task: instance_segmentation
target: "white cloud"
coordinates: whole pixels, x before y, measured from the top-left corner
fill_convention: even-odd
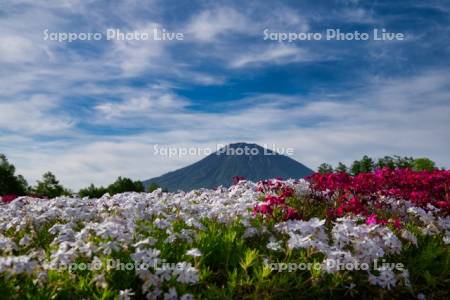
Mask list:
[[[184,106],[187,102],[176,98],[170,94],[163,94],[156,97],[146,96],[134,98],[117,103],[107,102],[100,104],[95,107],[101,114],[99,117],[109,120],[116,118],[132,118],[150,116],[155,113],[167,112],[171,110],[178,110]]]
[[[186,156],[178,160],[153,155],[153,144],[212,147],[216,144],[240,141],[274,144],[296,148],[295,158],[313,168],[323,161],[334,163],[341,161],[349,162],[365,154],[376,156],[390,154],[429,156],[440,165],[450,166],[447,150],[450,146],[448,114],[450,115],[448,72],[434,72],[402,78],[356,78],[365,86],[360,90],[350,90],[330,96],[312,92],[308,95],[258,95],[222,104],[225,112],[201,112],[190,109],[188,100],[177,96],[175,92],[189,84],[224,84],[230,75],[220,71],[221,67],[237,69],[320,59],[321,50],[312,52],[292,45],[281,45],[261,42],[263,29],[306,31],[309,27],[307,19],[294,10],[275,4],[265,6],[255,3],[237,8],[215,7],[201,11],[188,20],[186,36],[187,47],[174,50],[176,44],[149,41],[115,42],[77,48],[67,44],[51,43],[42,40],[42,29],[82,31],[103,30],[119,23],[123,31],[146,30],[163,25],[156,6],[135,0],[103,2],[70,0],[64,3],[21,0],[20,2],[4,1],[3,10],[11,13],[3,14],[0,20],[0,129],[0,148],[32,183],[48,170],[54,171],[64,184],[76,189],[92,183],[107,184],[120,175],[140,179],[147,179],[193,162],[201,157]],[[357,9],[343,11],[354,22],[372,21],[370,12]],[[83,105],[83,112],[73,112],[73,117],[68,116],[69,101],[94,101],[90,106]],[[140,133],[121,135],[114,130],[137,127]],[[236,35],[244,35],[253,43],[236,45]],[[112,135],[95,133],[96,126],[109,129]],[[177,28],[187,24],[181,19],[173,24]],[[91,128],[85,131],[76,128],[77,123]],[[77,21],[80,15],[89,22],[83,24]],[[51,139],[41,140],[38,135],[49,135]],[[219,106],[212,98],[207,105]],[[336,10],[329,15],[336,19]],[[332,49],[335,55],[341,49]]]
[[[25,38],[18,36],[0,36],[0,63],[14,64],[17,63],[27,63],[32,62],[39,58],[45,55],[45,49],[35,49],[37,48],[33,42]]]
[[[205,10],[194,16],[186,27],[186,32],[197,40],[205,42],[209,42],[221,36],[231,32],[242,32],[247,30],[248,26],[246,18],[233,8],[225,7],[216,7],[218,8]]]
[[[145,130],[141,133],[122,136],[81,136],[72,141],[54,142],[15,140],[14,147],[6,147],[7,154],[18,167],[19,172],[34,180],[47,170],[54,170],[64,184],[76,189],[87,185],[91,182],[98,184],[107,184],[120,175],[140,179],[151,178],[194,162],[203,156],[184,156],[180,159],[154,155],[153,148],[155,144],[177,147],[185,146],[216,149],[216,144],[244,141],[295,148],[294,158],[310,167],[315,168],[324,161],[336,164],[340,161],[349,163],[365,154],[377,157],[396,154],[429,157],[437,162],[438,166],[450,166],[447,150],[450,146],[450,140],[448,135],[450,107],[448,100],[450,88],[444,80],[448,74],[434,72],[403,78],[379,80],[375,83],[371,81],[359,91],[352,91],[351,96],[335,95],[331,98],[322,95],[303,96],[259,95],[242,100],[248,104],[222,113],[202,113],[188,110],[183,106],[166,113],[152,111],[154,102],[145,98],[117,103],[117,106],[105,106],[103,113],[120,112],[111,119],[102,119],[103,125],[108,125],[112,128],[134,125],[145,128],[146,124],[157,124],[163,128],[157,131]],[[126,107],[135,101],[136,110],[143,109],[142,113]],[[170,107],[176,103],[169,100]]]
[[[157,41],[153,39],[155,29],[158,30],[162,27],[160,24],[152,23],[146,25],[130,29],[131,30],[119,30],[123,33],[130,32],[136,32],[142,34],[147,33],[150,38],[147,40],[114,40],[113,44],[113,48],[111,52],[111,60],[119,64],[123,72],[122,75],[127,76],[137,75],[145,71],[149,71],[155,68],[160,67],[164,64],[164,57],[167,65],[170,65],[165,51],[165,43],[161,41]]]
[[[248,66],[257,66],[271,64],[284,64],[292,62],[310,61],[318,58],[311,54],[308,50],[290,45],[278,44],[276,45],[270,45],[266,47],[260,46],[255,50],[250,51],[242,54],[236,57],[230,63],[231,68],[240,68]]]
[[[57,107],[57,103],[54,101],[44,96],[33,96],[28,100],[18,100],[0,103],[0,129],[10,131],[22,135],[45,134],[57,134],[65,132],[72,127],[74,123],[73,120],[60,114],[55,114],[51,111]]]
[[[376,21],[373,16],[373,13],[361,7],[347,7],[342,9],[339,13],[339,19],[350,23],[371,24],[375,23]],[[380,21],[379,19],[378,22]]]
[[[283,30],[294,29],[297,31],[307,31],[309,27],[306,17],[299,15],[293,8],[284,6],[281,2],[263,6],[258,3],[249,3],[248,6],[241,5],[235,8],[230,6],[217,6],[203,10],[201,12],[194,14],[185,26],[185,30],[189,36],[200,42],[220,42],[226,39],[233,39],[233,34],[243,34],[256,37],[261,36],[264,29],[269,28],[272,30]]]
[[[104,102],[96,106],[97,116],[99,122],[108,122],[128,118],[136,120],[159,117],[161,114],[174,113],[179,112],[183,107],[187,105],[186,101],[169,92],[160,90],[156,87],[151,92],[143,92],[119,102]]]

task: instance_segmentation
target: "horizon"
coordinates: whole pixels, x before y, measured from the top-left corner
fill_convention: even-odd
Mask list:
[[[145,189],[152,183],[156,183],[159,188],[167,189],[167,187],[159,183],[157,179],[193,166],[211,156],[233,156],[237,157],[244,156],[283,156],[302,166],[307,171],[311,171],[311,174],[321,172],[315,168],[311,168],[291,157],[294,153],[292,148],[281,149],[272,144],[272,148],[265,144],[261,145],[254,143],[240,142],[232,142],[228,144],[217,144],[215,150],[211,148],[173,148],[169,147],[164,150],[158,148],[159,153],[153,153],[156,155],[171,158],[175,157],[179,159],[186,155],[197,155],[199,152],[205,154],[194,162],[176,169],[161,174],[152,178],[143,179],[137,178],[128,178],[119,175],[116,179],[128,179],[135,180],[142,183]],[[262,180],[269,180],[273,178],[282,179],[297,179],[306,178],[305,176],[287,177],[278,175],[274,177],[261,178],[254,180],[234,174],[230,179],[226,186],[237,178],[258,182]],[[409,158],[396,155],[392,156],[387,156],[374,158],[368,157],[373,163],[374,172],[377,167],[377,160],[389,157],[392,159],[401,158]],[[348,165],[342,164],[348,168],[347,174],[351,173],[352,164],[359,161],[356,159]],[[330,166],[328,167],[338,167],[325,162],[321,164]],[[435,165],[436,170],[444,168]],[[30,188],[32,188],[32,183],[28,182]],[[423,159],[419,157],[414,158],[410,157],[412,159]],[[90,186],[96,186],[91,181]],[[334,168],[334,173],[339,169]],[[194,150],[193,154],[188,151]],[[16,176],[21,175],[16,172]],[[74,192],[70,188],[69,192]],[[87,188],[87,185],[81,188]],[[46,171],[53,174],[51,171]],[[262,152],[259,148],[263,149]],[[99,185],[98,187],[104,187]],[[424,157],[424,159],[429,159]]]
[[[107,1],[85,2],[76,0],[53,2],[5,0],[0,7],[0,150],[31,185],[47,171],[54,173],[63,185],[75,190],[93,183],[98,186],[113,182],[119,176],[146,180],[189,165],[205,157],[204,153],[171,157],[154,154],[154,145],[176,148],[208,148],[237,141],[293,149],[293,154],[287,156],[315,170],[323,162],[335,165],[339,162],[349,164],[365,155],[375,158],[394,155],[431,158],[440,167],[449,168],[450,128],[450,46],[447,41],[450,31],[450,11],[443,1],[420,3],[414,1],[365,3],[358,1],[299,3],[287,1],[265,3],[228,1],[217,3],[206,1]]]

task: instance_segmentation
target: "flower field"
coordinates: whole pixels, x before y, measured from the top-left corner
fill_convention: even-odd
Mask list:
[[[408,169],[382,170],[351,176],[345,173],[315,174],[305,180],[268,180],[257,183],[241,180],[229,188],[205,189],[175,193],[164,193],[159,189],[151,193],[125,193],[96,199],[61,197],[48,200],[25,197],[7,198],[0,207],[0,298],[9,299],[272,299],[321,299],[326,298],[389,299],[394,298],[417,299],[448,299],[450,282],[450,171],[415,172]]]

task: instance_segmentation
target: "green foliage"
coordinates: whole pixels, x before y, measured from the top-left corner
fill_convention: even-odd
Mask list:
[[[338,165],[334,170],[334,172],[346,172],[353,175],[356,175],[360,173],[371,172],[375,171],[377,169],[387,168],[392,169],[396,169],[409,168],[416,171],[420,171],[424,170],[431,171],[436,169],[435,162],[427,158],[419,158],[415,159],[411,157],[391,156],[385,156],[379,159],[375,162],[373,159],[366,155],[365,155],[359,160],[355,160],[349,168],[340,161]],[[320,173],[329,173],[333,172],[333,168],[331,164],[324,163],[319,166],[318,171]]]
[[[318,172],[324,174],[328,173],[332,173],[333,171],[333,167],[329,164],[326,163],[322,163],[318,168]]]
[[[350,166],[351,173],[352,175],[356,175],[360,173],[372,172],[373,171],[375,167],[375,163],[374,162],[371,158],[366,155],[364,155],[362,159],[358,161],[359,160],[354,161],[351,167]]]
[[[399,259],[406,267],[410,273],[410,279],[413,285],[416,289],[434,299],[448,299],[449,288],[448,290],[450,271],[450,248],[443,243],[440,235],[437,236],[423,235],[420,228],[411,224],[408,224],[409,229],[416,234],[418,242],[418,248],[412,245],[408,248],[405,247]]]
[[[373,159],[369,157],[366,155],[364,155],[360,162],[360,171],[363,172],[367,173],[368,172],[372,172],[374,169],[375,164],[374,163]]]
[[[420,234],[420,228],[407,224],[408,229],[415,233],[418,239],[418,247],[406,242],[401,254],[391,258],[404,264],[410,273],[411,288],[402,287],[400,281],[395,289],[389,290],[367,284],[367,271],[342,272],[331,274],[316,269],[271,270],[270,266],[277,263],[284,263],[285,265],[312,264],[320,262],[323,258],[323,254],[305,249],[273,251],[266,248],[271,234],[260,234],[250,238],[244,238],[245,226],[238,220],[229,224],[225,224],[216,220],[207,219],[201,221],[203,228],[192,241],[181,240],[171,243],[164,241],[168,236],[166,229],[157,228],[153,220],[140,221],[138,233],[144,237],[150,237],[158,241],[153,247],[161,251],[161,256],[169,262],[188,261],[199,271],[199,282],[189,286],[172,280],[170,286],[176,287],[180,295],[184,293],[194,294],[196,299],[356,299],[411,299],[420,293],[426,294],[428,299],[448,299],[448,279],[450,275],[450,251],[442,241],[442,236],[427,236]],[[137,278],[134,270],[106,269],[104,265],[100,271],[77,270],[67,271],[50,270],[46,282],[41,286],[30,277],[23,275],[12,277],[0,274],[0,299],[116,299],[120,290],[131,288],[136,294],[134,299],[144,299],[141,291],[142,281]],[[124,248],[100,257],[103,263],[108,259],[117,259],[124,264],[133,262],[130,256],[134,250]],[[42,249],[50,249],[53,238],[48,231],[52,223],[41,229],[36,239]],[[192,228],[180,219],[173,222],[173,232],[179,234]],[[186,256],[186,249],[197,248],[203,254],[199,257]],[[99,287],[94,279],[101,274],[104,274],[105,287]],[[78,258],[77,262],[90,262],[90,259]],[[278,240],[287,239],[281,234],[274,237]],[[351,284],[356,284],[355,289],[348,289]],[[263,224],[252,224],[257,228]],[[101,239],[96,242],[107,242]]]
[[[107,194],[107,189],[101,186],[99,187],[97,187],[92,184],[89,187],[82,189],[78,192],[78,195],[83,198],[84,197],[94,198],[98,198],[102,197],[106,192]]]
[[[141,181],[134,181],[128,178],[123,177],[119,177],[116,181],[108,186],[106,188],[102,186],[98,187],[92,184],[85,188],[79,190],[78,195],[81,197],[98,198],[102,197],[105,193],[109,193],[111,195],[127,192],[144,192],[144,187]],[[158,185],[155,189],[159,187]]]
[[[19,175],[15,175],[15,169],[14,165],[10,164],[5,155],[0,154],[0,195],[6,195],[10,194],[21,195],[25,195],[28,189],[28,185],[26,181],[23,176]]]
[[[344,163],[340,162],[339,161],[338,165],[335,170],[337,172],[348,172],[348,168]]]
[[[353,175],[359,174],[361,171],[361,165],[360,161],[356,160],[352,163],[352,164],[350,168],[350,173]]]
[[[411,168],[413,167],[413,163],[414,159],[411,157],[406,157],[394,156],[395,166],[395,168]]]
[[[147,188],[147,192],[151,193],[152,192],[158,189],[159,188],[161,187],[159,185],[155,183],[151,183]]]
[[[375,165],[375,166],[377,169],[381,169],[386,167],[390,169],[395,169],[396,167],[396,163],[394,158],[390,156],[386,156],[382,158],[379,158]]]
[[[385,157],[378,159],[377,163],[375,164],[376,168],[382,168],[386,167],[391,169],[400,168],[409,168],[418,171],[426,170],[429,171],[436,169],[435,162],[428,158],[417,158],[415,159],[411,157],[405,157],[395,156],[393,157],[389,156],[385,156]]]
[[[107,190],[110,195],[112,195],[125,192],[144,192],[144,186],[141,181],[132,181],[131,179],[123,177],[118,177],[118,179],[113,183],[107,187]]]
[[[416,158],[418,159],[414,159],[412,169],[416,171],[432,171],[436,169],[436,167],[435,162],[427,158]]]
[[[391,169],[400,168],[409,168],[418,171],[426,170],[431,171],[436,169],[435,162],[427,158],[417,158],[415,159],[411,157],[404,157],[396,156],[392,157],[390,156],[386,156],[378,160],[376,167],[379,168],[387,167]]]
[[[71,194],[69,190],[63,187],[56,178],[54,174],[50,172],[45,172],[42,177],[42,181],[38,181],[36,186],[31,189],[31,193],[36,196],[41,197],[52,198],[62,196],[67,196]]]

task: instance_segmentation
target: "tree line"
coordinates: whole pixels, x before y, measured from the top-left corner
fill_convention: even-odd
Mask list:
[[[119,177],[112,183],[105,187],[101,186],[97,187],[92,184],[85,188],[80,189],[77,194],[62,185],[53,173],[47,172],[42,175],[42,179],[37,181],[36,185],[30,187],[24,176],[16,174],[16,169],[14,165],[10,163],[4,154],[0,154],[0,196],[5,195],[30,196],[42,198],[52,198],[62,196],[70,196],[76,194],[81,197],[98,198],[107,193],[111,195],[126,192],[151,192],[159,188],[158,184],[153,183],[147,187],[147,191],[141,181],[134,181],[129,178],[123,177]]]
[[[29,186],[25,178],[21,175],[16,175],[16,170],[14,165],[9,162],[5,155],[0,154],[0,195],[13,195],[22,196],[27,195],[42,198],[52,198],[60,196],[68,196],[76,194],[81,197],[98,198],[107,193],[111,195],[126,192],[151,192],[159,188],[158,184],[153,183],[148,186],[147,191],[141,181],[134,181],[129,178],[123,177],[118,177],[116,181],[105,187],[101,186],[96,186],[92,184],[85,188],[80,189],[77,194],[62,185],[53,173],[49,172],[44,173],[41,180],[38,180],[35,186]],[[416,171],[420,171],[424,170],[431,171],[437,169],[435,162],[427,158],[418,158],[394,156],[387,156],[375,160],[366,155],[359,160],[355,160],[349,167],[340,161],[336,167],[324,162],[319,166],[317,171],[320,173],[345,172],[354,175],[365,172],[372,172],[378,169],[387,167],[392,169],[399,168],[409,168]]]
[[[391,169],[402,168],[409,168],[415,171],[432,171],[437,169],[435,162],[428,158],[418,158],[395,156],[385,156],[376,160],[375,160],[365,154],[360,160],[356,160],[349,166],[347,166],[341,162],[334,168],[331,164],[323,163],[319,166],[317,172],[322,173],[345,172],[354,175],[361,173],[373,172],[377,169],[381,169],[386,167]]]

